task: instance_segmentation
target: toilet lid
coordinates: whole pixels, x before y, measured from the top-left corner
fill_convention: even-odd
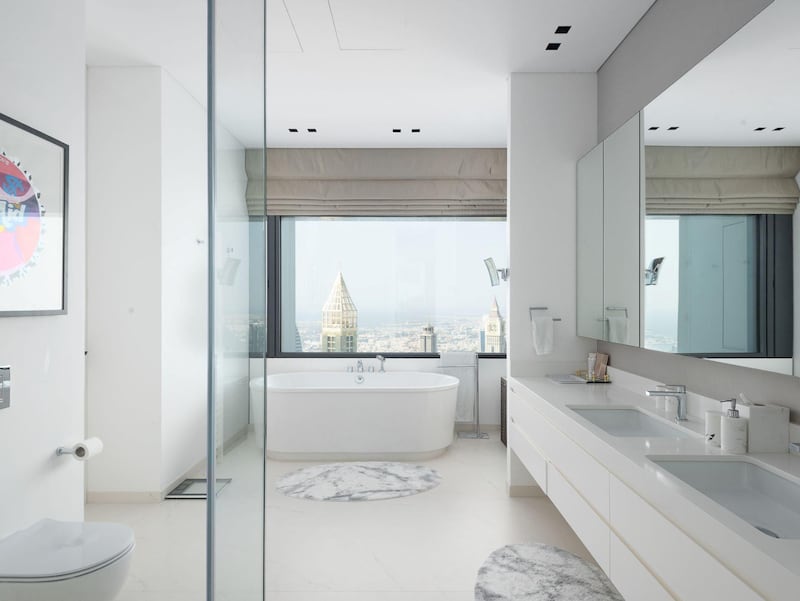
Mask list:
[[[58,577],[86,571],[115,559],[130,549],[134,543],[134,534],[130,528],[121,524],[94,522],[67,522],[45,519],[24,530],[15,533],[0,541],[0,579],[33,579]]]

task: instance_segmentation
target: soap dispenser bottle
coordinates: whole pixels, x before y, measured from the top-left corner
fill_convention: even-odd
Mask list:
[[[747,451],[747,438],[748,428],[747,419],[739,417],[739,412],[736,408],[736,398],[724,400],[719,402],[724,403],[732,403],[725,416],[721,416],[721,449],[727,452],[737,454],[745,454]]]

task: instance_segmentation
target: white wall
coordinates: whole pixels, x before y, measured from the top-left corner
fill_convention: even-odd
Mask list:
[[[481,425],[498,426],[500,422],[500,378],[507,374],[506,359],[479,359],[479,366],[479,408]],[[267,360],[267,374],[306,371],[345,371],[348,366],[355,365],[357,359],[321,358],[272,358]],[[414,371],[437,372],[438,359],[388,358],[385,364],[387,371]],[[251,378],[259,377],[263,374],[264,366],[262,359],[251,359],[250,364]],[[374,365],[377,370],[379,363],[376,359],[364,359],[364,366]]]
[[[160,205],[161,241],[160,248],[161,334],[161,464],[158,490],[166,490],[205,456],[207,332],[207,243],[200,244],[196,241],[207,239],[206,110],[168,73],[160,68],[161,191],[157,201]]]
[[[84,437],[84,407],[85,243],[85,77],[84,2],[80,0],[29,0],[25,2],[5,2],[3,8],[3,21],[23,25],[4,28],[0,41],[0,54],[8,59],[0,62],[0,79],[3,83],[0,112],[68,143],[70,152],[68,247],[68,314],[63,316],[0,318],[0,363],[12,365],[12,407],[0,413],[0,538],[45,517],[67,520],[82,520],[84,467],[69,457],[56,458],[54,451],[59,446],[73,443]]]
[[[541,375],[568,372],[584,365],[586,355],[595,349],[595,342],[576,336],[576,161],[596,144],[596,99],[597,81],[594,74],[563,74],[511,73],[509,86],[510,108],[508,162],[508,233],[510,266],[509,295],[509,373],[513,376]],[[549,355],[537,356],[533,350],[528,309],[532,306],[547,306],[553,316],[562,318],[555,326],[555,351]]]
[[[104,453],[88,464],[88,491],[160,491],[161,421],[161,352],[158,346],[161,324],[161,117],[161,72],[155,67],[101,68],[88,68],[88,176],[87,283],[87,390],[88,432],[105,440]]]
[[[249,216],[245,202],[247,181],[245,169],[245,149],[227,130],[217,127],[217,269],[221,269],[228,258],[240,261],[235,279],[231,285],[217,283],[216,313],[217,329],[218,398],[222,399],[221,418],[218,428],[218,441],[231,442],[246,431],[249,415],[249,345],[250,287]]]
[[[87,374],[90,430],[105,440],[106,452],[89,465],[89,499],[94,500],[154,501],[205,458],[207,313],[207,241],[206,109],[160,67],[94,67],[89,69],[89,204],[93,213],[89,223],[88,337],[90,349]],[[224,130],[220,134],[218,268],[229,254],[243,260],[234,286],[218,287],[221,330],[225,329],[231,314],[243,317],[246,331],[248,304],[247,227],[243,147]],[[219,355],[224,420],[241,431],[247,426],[247,336]],[[231,358],[230,349],[240,356]]]

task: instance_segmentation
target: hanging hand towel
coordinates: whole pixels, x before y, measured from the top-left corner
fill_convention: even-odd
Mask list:
[[[549,316],[534,316],[531,320],[533,343],[536,354],[540,355],[544,355],[552,353],[554,349],[554,325],[553,318]]]
[[[627,344],[628,338],[628,318],[624,316],[610,316],[607,318],[608,326],[608,338],[609,342]]]

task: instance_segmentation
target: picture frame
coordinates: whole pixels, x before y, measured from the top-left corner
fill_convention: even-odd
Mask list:
[[[67,314],[67,236],[68,216],[69,148],[67,144],[10,117],[0,113],[0,317],[58,315]]]

